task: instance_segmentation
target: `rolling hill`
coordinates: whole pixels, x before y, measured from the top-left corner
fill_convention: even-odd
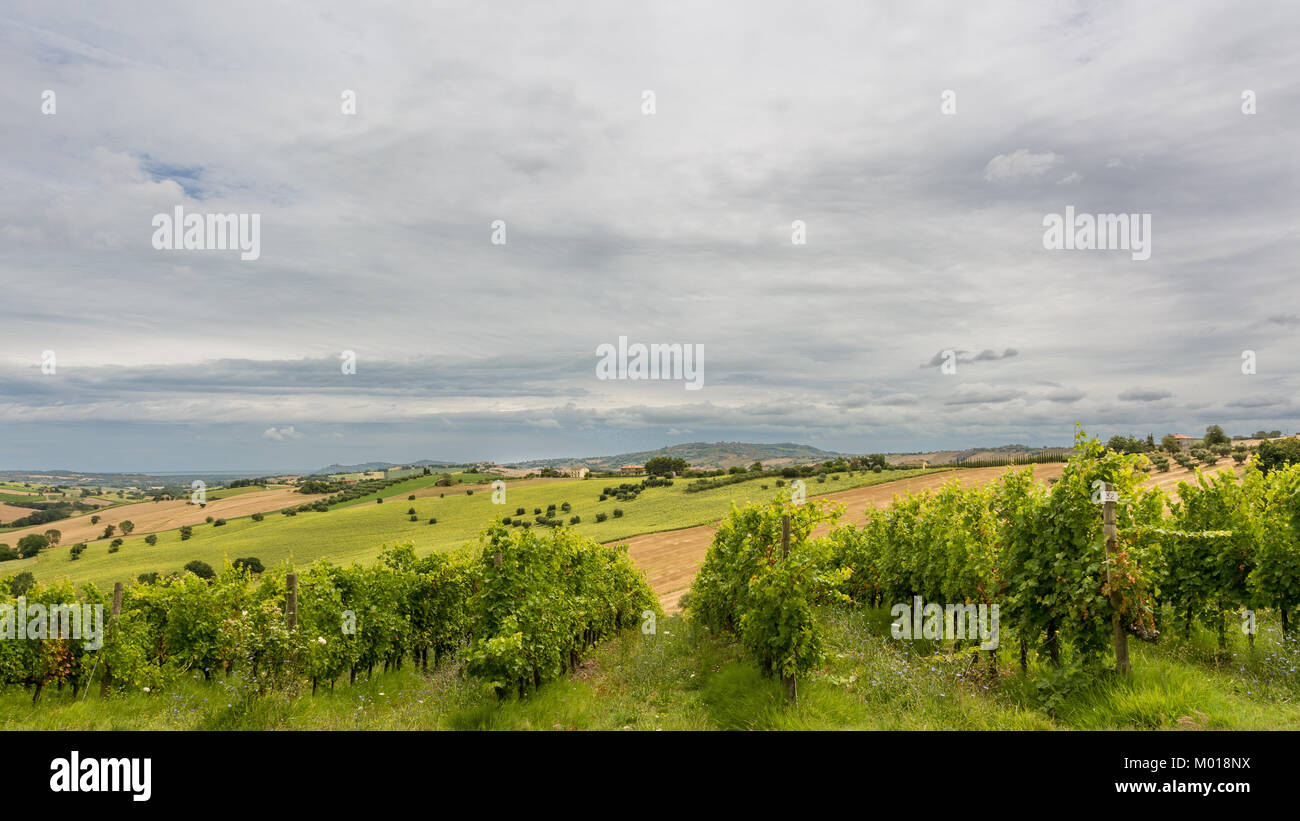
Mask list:
[[[757,460],[767,466],[780,467],[788,465],[814,463],[834,459],[842,454],[822,450],[811,446],[792,443],[696,442],[675,445],[653,450],[594,457],[543,459],[514,463],[509,466],[523,469],[551,467],[556,468],[587,467],[595,471],[614,470],[626,464],[644,464],[646,460],[658,456],[664,456],[685,459],[693,468],[728,468],[739,465],[747,467]]]

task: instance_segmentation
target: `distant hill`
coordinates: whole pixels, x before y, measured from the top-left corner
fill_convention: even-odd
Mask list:
[[[644,464],[647,460],[657,456],[665,456],[684,459],[694,468],[728,468],[738,465],[748,466],[757,460],[774,467],[826,461],[841,455],[810,446],[792,443],[761,443],[723,442],[711,443],[697,442],[675,445],[655,450],[594,457],[544,459],[513,463],[511,467],[524,469],[588,467],[593,470],[613,470],[627,464]]]
[[[459,466],[464,463],[430,460],[421,460],[402,464],[386,462],[369,462],[350,465],[334,464],[316,471],[315,475],[324,475],[340,473],[379,471],[402,466],[425,467],[450,467]]]

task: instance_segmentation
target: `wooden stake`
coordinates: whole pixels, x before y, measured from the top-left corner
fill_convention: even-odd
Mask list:
[[[297,582],[297,573],[291,572],[286,574],[286,619],[289,632],[295,633],[298,619]],[[298,660],[298,654],[296,649],[290,651],[290,664],[296,664]]]
[[[287,588],[286,597],[286,616],[288,628],[291,632],[296,629],[297,621],[297,574],[292,572],[287,574],[286,579]]]
[[[106,633],[111,635],[120,616],[122,604],[124,587],[123,583],[116,582],[114,588],[110,621]],[[109,693],[111,681],[111,674],[107,664],[101,682],[101,698],[106,698]]]
[[[1110,601],[1115,611],[1112,616],[1112,621],[1117,672],[1126,675],[1130,673],[1130,666],[1127,642],[1127,635],[1120,612],[1123,603],[1121,594],[1113,587],[1112,563],[1118,550],[1118,540],[1115,507],[1111,494],[1113,486],[1107,481],[1103,486],[1104,495],[1103,504],[1103,520],[1105,544],[1107,559],[1107,579],[1111,586]]]
[[[782,515],[782,558],[787,559],[789,554],[791,533],[790,515]],[[797,683],[795,675],[783,677],[786,691],[786,698],[788,703],[797,703]]]

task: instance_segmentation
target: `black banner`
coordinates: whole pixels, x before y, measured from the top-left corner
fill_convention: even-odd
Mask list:
[[[926,809],[970,809],[988,802],[1049,800],[1059,806],[1195,800],[1214,807],[1237,806],[1244,801],[1282,799],[1294,784],[1294,733],[1064,733],[967,732],[781,733],[510,733],[315,732],[204,733],[126,732],[13,732],[5,735],[11,749],[4,786],[8,800],[36,800],[49,809],[105,807],[129,812],[193,808],[208,796],[214,805],[255,800],[259,809],[316,807],[337,809],[340,803],[388,802],[395,795],[447,790],[490,798],[494,812],[509,804],[536,805],[547,795],[613,795],[688,799],[702,789],[728,804],[762,806],[774,790],[802,791],[806,799],[882,791],[923,798]]]

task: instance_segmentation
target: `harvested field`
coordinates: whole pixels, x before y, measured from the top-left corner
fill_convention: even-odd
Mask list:
[[[61,544],[93,541],[101,537],[107,524],[119,525],[122,521],[129,520],[135,525],[135,536],[172,529],[181,526],[203,524],[208,516],[227,519],[259,513],[265,513],[313,501],[321,496],[298,494],[289,489],[274,489],[243,494],[209,502],[205,508],[194,506],[186,499],[157,502],[144,502],[117,507],[99,514],[86,513],[67,519],[4,534],[3,539],[11,545],[28,533],[41,533],[50,529],[61,530]],[[91,515],[99,515],[102,519],[96,524],[91,523]]]

